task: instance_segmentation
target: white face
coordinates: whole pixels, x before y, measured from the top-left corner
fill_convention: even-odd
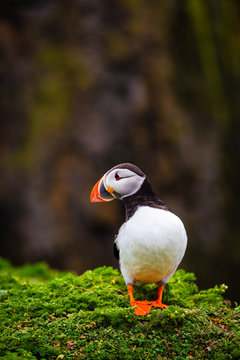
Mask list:
[[[119,169],[115,168],[115,169],[106,174],[103,178],[106,189],[109,187],[114,190],[113,191],[118,194],[112,194],[121,199],[127,196],[129,196],[137,192],[140,188],[145,179],[145,176],[141,176],[132,171],[128,169],[120,168]]]

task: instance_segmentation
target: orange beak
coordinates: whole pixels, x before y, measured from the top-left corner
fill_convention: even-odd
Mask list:
[[[106,191],[106,187],[105,189],[103,178],[101,178],[95,185],[93,188],[91,192],[90,199],[91,202],[103,202],[110,201],[114,199],[114,197],[108,190],[113,190],[114,189],[109,188]]]
[[[100,197],[99,190],[99,186],[102,179],[100,179],[95,185],[93,188],[91,192],[90,199],[91,202],[103,202],[106,200],[104,200]]]

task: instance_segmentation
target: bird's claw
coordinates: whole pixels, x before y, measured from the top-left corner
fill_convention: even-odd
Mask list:
[[[168,308],[168,305],[164,304],[161,302],[157,301],[153,301],[152,304],[153,307],[158,307],[164,309]]]

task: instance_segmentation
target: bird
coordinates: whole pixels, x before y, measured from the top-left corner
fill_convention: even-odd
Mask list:
[[[159,199],[155,194],[147,177],[141,169],[135,165],[130,163],[121,163],[108,170],[93,187],[90,197],[90,202],[106,202],[118,199],[124,203],[126,216],[125,221],[120,228],[114,242],[114,254],[119,261],[120,269],[126,284],[131,304],[137,316],[146,316],[150,311],[152,307],[158,307],[163,309],[169,307],[162,302],[162,297],[164,288],[177,269],[185,253],[187,242],[187,234],[183,223],[180,218],[171,211],[165,202]],[[133,291],[133,286],[155,282],[158,286],[158,292],[157,299],[153,301],[144,300],[139,301],[134,298]]]

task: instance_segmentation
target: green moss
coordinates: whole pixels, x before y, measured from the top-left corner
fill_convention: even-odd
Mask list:
[[[119,271],[110,267],[101,267],[78,276],[70,273],[54,273],[44,264],[26,265],[20,268],[14,268],[8,262],[0,260],[0,334],[0,360],[37,359],[140,359],[182,359],[191,358],[198,359],[202,357],[208,359],[238,359],[240,355],[240,307],[233,308],[221,297],[227,286],[219,286],[203,291],[198,291],[193,274],[178,270],[164,291],[164,302],[172,306],[165,310],[153,309],[147,317],[136,317],[130,306],[125,284]],[[135,288],[136,298],[155,299],[157,288],[154,284]]]

